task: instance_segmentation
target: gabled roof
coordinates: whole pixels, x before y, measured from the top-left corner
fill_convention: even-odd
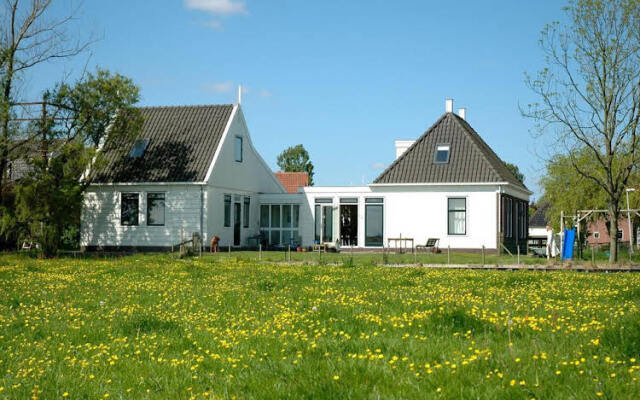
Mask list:
[[[307,172],[275,172],[275,175],[284,187],[288,193],[297,193],[299,187],[304,187],[309,186],[309,176]]]
[[[529,227],[546,227],[548,224],[548,219],[546,215],[547,211],[549,207],[549,203],[545,202],[540,203],[539,207],[531,216],[529,220]]]
[[[233,105],[203,105],[195,106],[143,107],[139,109],[143,118],[142,128],[137,137],[122,145],[107,141],[102,151],[106,162],[92,173],[92,182],[97,183],[185,182],[203,182],[206,176],[233,110]],[[148,139],[148,144],[141,157],[131,158],[130,153],[136,141],[142,139]]]
[[[445,113],[374,181],[374,184],[438,183],[481,183],[506,182],[527,190],[526,186],[508,169],[504,163],[465,120],[452,113]],[[435,151],[438,144],[450,144],[450,155],[447,163],[435,163]]]

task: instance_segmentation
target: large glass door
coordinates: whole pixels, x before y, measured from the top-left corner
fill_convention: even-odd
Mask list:
[[[324,203],[330,203],[332,199],[316,199],[315,212],[315,235],[314,239],[316,243],[333,242],[333,204],[321,204]]]

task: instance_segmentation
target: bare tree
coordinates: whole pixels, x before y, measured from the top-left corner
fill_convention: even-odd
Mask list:
[[[526,83],[539,98],[539,102],[530,105],[523,114],[534,119],[538,134],[551,136],[555,142],[562,145],[576,172],[584,178],[596,183],[607,195],[611,232],[610,264],[617,261],[617,241],[616,236],[621,200],[633,169],[638,165],[640,153],[638,146],[638,123],[640,119],[640,0],[571,0],[565,9],[569,20],[568,24],[554,23],[546,26],[542,33],[541,45],[545,54],[546,67],[535,78],[527,76]],[[586,161],[576,156],[584,151],[590,154]]]
[[[0,197],[4,192],[7,168],[10,152],[11,131],[10,122],[13,107],[17,106],[16,91],[16,82],[30,69],[48,61],[72,57],[77,55],[87,48],[89,42],[83,42],[78,39],[71,39],[67,32],[67,27],[74,17],[76,10],[72,10],[67,16],[60,18],[49,18],[52,0],[4,0],[4,7],[0,10],[3,19],[0,34],[0,163]]]

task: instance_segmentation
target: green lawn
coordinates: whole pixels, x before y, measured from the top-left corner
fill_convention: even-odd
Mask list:
[[[263,251],[261,261],[276,262],[288,262],[289,256],[292,263],[332,264],[380,265],[389,264],[448,264],[466,264],[481,265],[483,261],[482,254],[455,252],[447,253],[447,249],[442,249],[439,254],[421,252],[415,255],[411,252],[400,254],[392,252],[384,253],[380,252],[350,253],[346,252],[338,253],[297,252],[277,251]],[[225,260],[260,261],[260,253],[256,251],[235,251],[229,252],[223,249],[217,254],[204,254],[205,258],[220,261]],[[517,265],[519,256],[506,254],[500,255],[486,253],[484,259],[485,265]],[[621,249],[619,260],[621,265],[628,265],[632,263],[640,268],[640,252],[636,252],[631,259],[626,249]],[[523,265],[547,265],[546,258],[527,255],[520,255],[519,262]],[[591,265],[592,256],[590,250],[585,249],[581,260],[576,257],[572,262],[577,265]],[[604,251],[596,251],[593,256],[595,263],[599,265],[604,265],[608,263],[608,253]],[[554,262],[559,265],[563,263],[558,256]]]
[[[0,398],[155,398],[160,399],[217,398],[490,398],[539,399],[640,398],[640,273],[517,272],[394,268],[371,265],[349,266],[257,264],[237,254],[237,260],[212,257],[179,260],[169,255],[138,255],[119,258],[38,260],[10,255],[0,257]]]

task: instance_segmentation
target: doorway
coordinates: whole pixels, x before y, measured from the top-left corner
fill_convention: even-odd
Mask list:
[[[238,246],[240,245],[241,235],[241,205],[239,202],[235,202],[237,203],[234,203],[234,246]]]
[[[341,246],[349,246],[353,247],[358,245],[357,234],[358,208],[357,204],[352,204],[346,205],[342,204],[340,207],[340,236]]]

